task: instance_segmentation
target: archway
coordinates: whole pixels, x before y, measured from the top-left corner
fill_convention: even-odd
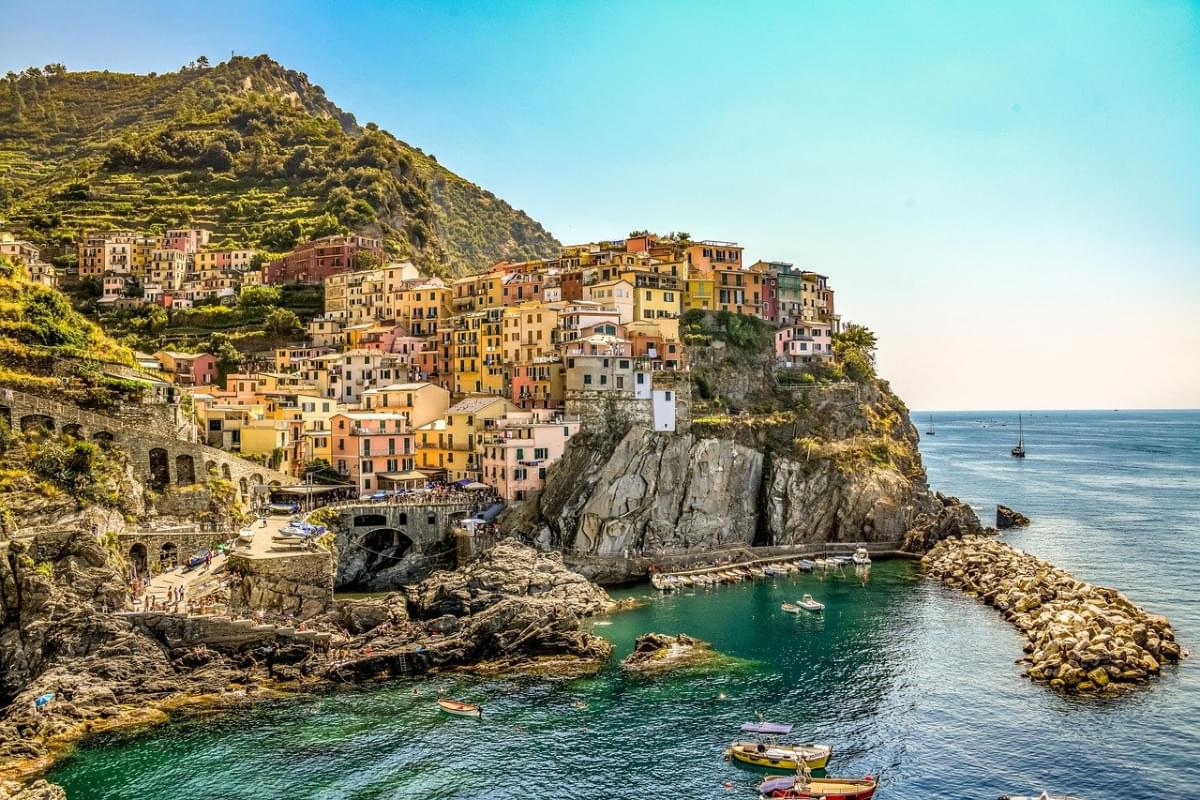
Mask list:
[[[130,563],[134,568],[138,576],[144,576],[148,565],[147,558],[148,556],[146,546],[140,542],[132,545],[128,553],[128,559]]]
[[[251,476],[252,482],[257,486],[263,486],[264,480],[261,474],[256,473]]]
[[[248,497],[249,489],[247,480],[244,476],[239,479],[240,494],[244,498]]]
[[[169,463],[169,457],[167,451],[162,448],[152,448],[149,452],[150,482],[151,487],[160,491],[170,484]]]
[[[180,485],[189,485],[196,483],[195,476],[194,460],[192,456],[187,454],[180,454],[175,458],[176,466],[176,483]]]
[[[0,406],[0,421],[3,421],[10,429],[12,425],[12,414],[11,409],[7,406]]]
[[[173,543],[167,542],[162,545],[159,552],[159,562],[161,570],[166,570],[174,568],[178,562],[178,551],[177,546]]]
[[[222,477],[227,480],[232,480],[232,476],[230,467],[228,463],[222,463],[220,467]]]
[[[114,443],[115,439],[114,435],[110,432],[106,430],[101,430],[93,433],[91,439],[98,444],[105,447],[110,446]]]
[[[413,544],[412,540],[400,530],[389,528],[379,528],[368,533],[361,541],[362,547],[365,552],[365,569],[372,573],[393,566],[401,561]]]
[[[20,420],[20,427],[22,432],[25,433],[35,430],[44,430],[52,432],[55,430],[55,424],[53,419],[47,415],[37,414],[24,415]]]
[[[362,514],[354,517],[353,524],[355,527],[380,526],[386,526],[387,522],[386,516],[381,514]]]
[[[82,432],[82,425],[75,423],[69,423],[62,426],[62,432],[66,435],[76,439],[80,439],[84,438]]]
[[[215,478],[218,476],[216,462],[211,460],[210,460],[205,462],[205,476]]]

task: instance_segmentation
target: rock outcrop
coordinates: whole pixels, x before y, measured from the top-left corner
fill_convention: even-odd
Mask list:
[[[638,637],[635,643],[634,651],[622,661],[621,665],[623,669],[633,672],[646,673],[656,673],[685,668],[692,668],[712,662],[717,655],[712,649],[710,643],[699,640],[684,634],[673,636],[656,633],[647,633]]]
[[[1030,522],[1029,518],[1005,505],[998,504],[996,511],[996,528],[1002,530],[1008,529],[1014,527],[1021,527],[1028,526]]]
[[[1113,693],[1141,683],[1160,672],[1164,663],[1179,661],[1183,654],[1167,618],[1145,612],[1116,590],[1089,584],[1042,560],[992,539],[972,537],[942,541],[925,555],[921,564],[928,574],[997,608],[1026,638],[1026,674],[1035,681],[1048,683],[1052,688],[1075,694]]]

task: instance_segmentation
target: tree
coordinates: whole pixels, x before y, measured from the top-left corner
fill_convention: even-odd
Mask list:
[[[344,478],[336,471],[328,461],[319,458],[315,458],[305,464],[301,477],[311,479],[314,484],[340,484],[344,482]]]
[[[206,55],[202,55],[197,58],[195,62],[198,68],[208,68],[210,64],[209,60]]]
[[[875,353],[877,345],[877,337],[871,330],[862,325],[848,324],[843,330],[833,336],[834,353],[846,376],[857,382],[865,382],[875,376]]]
[[[358,249],[354,254],[353,259],[354,269],[359,271],[376,269],[381,266],[381,261],[374,251],[365,249]]]
[[[208,346],[208,352],[215,356],[218,373],[218,382],[223,384],[228,375],[237,371],[244,362],[244,356],[237,350],[228,334],[216,332],[209,337]]]
[[[280,290],[272,286],[249,286],[242,289],[238,298],[238,307],[246,309],[262,308],[277,305],[280,299]]]
[[[274,308],[267,315],[264,321],[264,329],[280,340],[298,334],[303,331],[303,326],[298,316],[291,309]]]

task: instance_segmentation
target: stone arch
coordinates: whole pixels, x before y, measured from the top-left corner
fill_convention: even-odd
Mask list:
[[[159,549],[159,564],[163,570],[171,569],[178,564],[178,548],[173,542],[164,542]]]
[[[190,485],[196,483],[194,459],[190,454],[182,453],[176,456],[175,465],[176,483],[180,485]]]
[[[170,484],[169,456],[166,450],[162,448],[153,448],[149,450],[150,484],[152,488],[160,491]]]
[[[354,517],[353,524],[356,527],[365,527],[370,526],[381,527],[386,526],[387,522],[386,516],[382,514],[361,514]]]
[[[247,497],[249,492],[248,482],[245,477],[240,477],[239,482],[240,492],[243,498]]]
[[[413,544],[412,540],[400,530],[384,527],[373,530],[364,537],[361,542],[365,557],[365,567],[368,572],[374,572],[393,566],[401,561]]]
[[[220,466],[221,475],[224,479],[228,480],[232,480],[232,476],[231,469],[228,463],[222,463]]]
[[[271,492],[275,492],[282,488],[282,483],[277,480],[273,480],[269,482],[268,487]]]
[[[217,477],[218,474],[216,462],[212,460],[205,461],[205,475],[208,477]]]
[[[67,423],[62,426],[62,432],[68,436],[77,439],[83,439],[82,425],[78,423]]]
[[[128,552],[128,559],[130,563],[134,568],[138,576],[145,576],[148,565],[148,554],[146,546],[140,542],[132,544]]]
[[[91,437],[92,441],[103,446],[109,446],[113,444],[115,440],[114,434],[106,430],[100,430],[93,433]]]
[[[259,486],[263,485],[264,481],[263,477],[260,473],[255,473],[251,475],[251,480],[255,485]]]
[[[0,418],[10,429],[12,425],[12,411],[10,407],[6,406],[0,406]]]
[[[34,413],[23,416],[20,420],[20,428],[22,433],[40,429],[52,432],[56,429],[54,419],[46,415]]]

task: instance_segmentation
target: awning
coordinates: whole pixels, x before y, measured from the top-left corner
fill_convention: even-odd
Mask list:
[[[453,485],[461,489],[466,488],[469,484],[474,482],[469,479],[461,479],[454,482]]]
[[[466,490],[484,490],[489,488],[487,485],[476,481],[472,481],[464,484],[460,487]]]
[[[423,483],[426,481],[426,477],[423,473],[413,470],[399,472],[389,472],[379,473],[376,477],[392,481],[419,481]]]
[[[311,494],[322,494],[340,490],[348,487],[333,485],[299,485],[297,486],[285,486],[273,489],[271,493],[278,494],[290,494],[294,495],[307,496]]]
[[[498,516],[503,509],[503,503],[494,503],[478,515],[479,518],[486,522],[490,522]]]
[[[753,733],[769,735],[785,735],[791,733],[793,726],[789,724],[765,722],[744,723],[739,730],[744,733]]]

